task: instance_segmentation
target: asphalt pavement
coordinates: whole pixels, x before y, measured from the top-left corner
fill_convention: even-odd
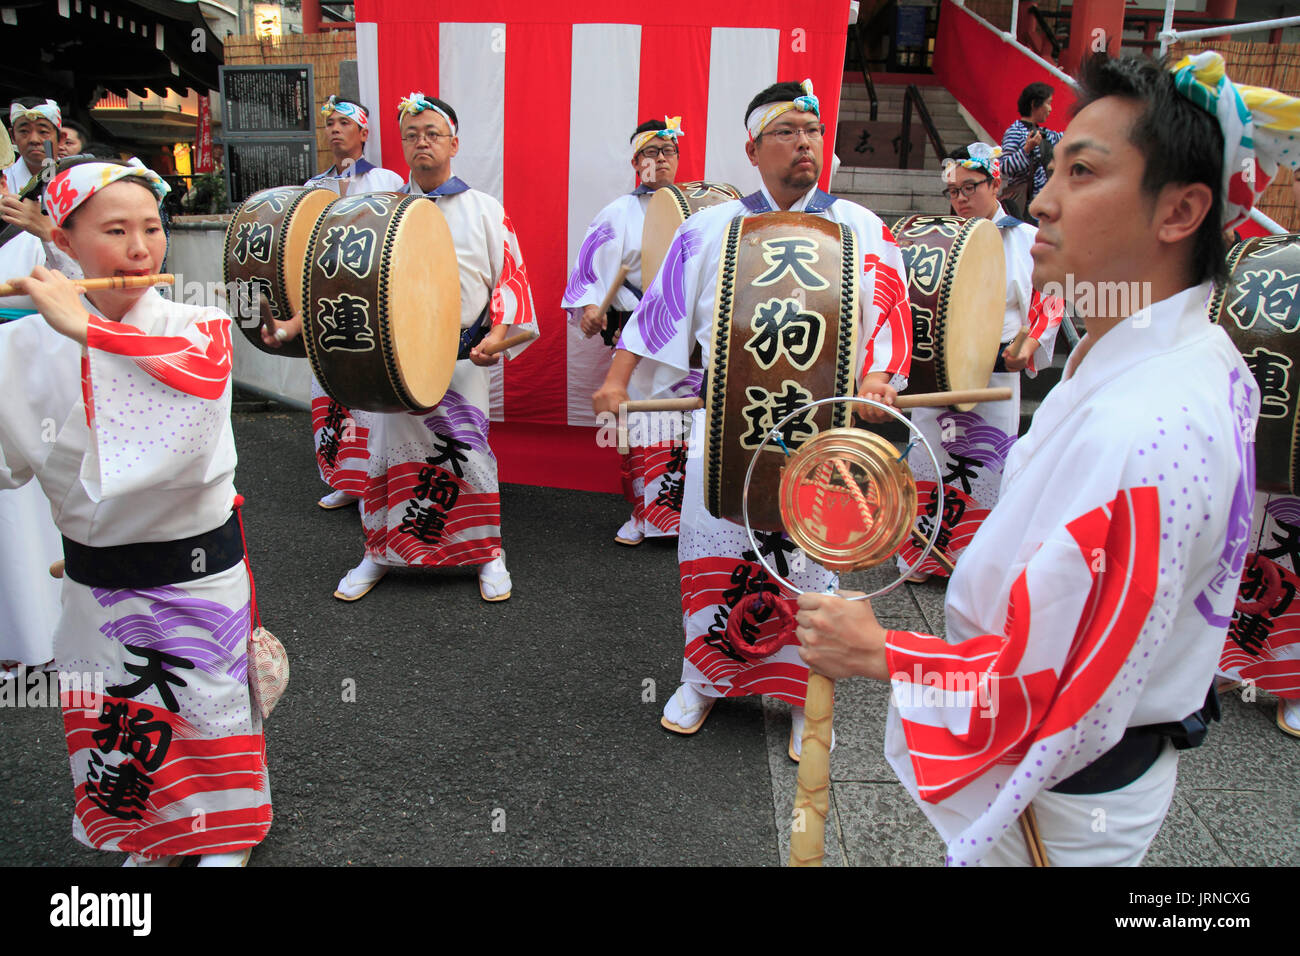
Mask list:
[[[363,554],[357,509],[324,512],[314,503],[323,490],[311,456],[307,413],[272,407],[234,414],[247,536],[264,624],[283,641],[291,658],[291,687],[266,725],[275,821],[252,865],[779,865],[785,858],[796,769],[784,754],[790,724],[786,705],[752,698],[722,701],[697,736],[682,739],[659,728],[659,713],[680,678],[682,636],[675,539],[625,549],[612,539],[628,510],[619,496],[512,485],[502,486],[503,541],[515,591],[509,601],[489,605],[478,597],[476,570],[395,570],[363,600],[348,605],[331,597],[337,581]],[[1206,746],[1183,757],[1175,805],[1147,861],[1149,865],[1300,864],[1300,743],[1272,727],[1273,700],[1262,694],[1253,702],[1233,696]],[[838,686],[827,863],[940,865],[943,847],[881,756],[887,686],[848,680]],[[71,786],[59,712],[48,708],[0,708],[1,805],[0,865],[117,866],[123,855],[86,849],[71,838]],[[942,584],[903,587],[876,604],[888,626],[942,633]],[[871,585],[882,571],[845,582]]]

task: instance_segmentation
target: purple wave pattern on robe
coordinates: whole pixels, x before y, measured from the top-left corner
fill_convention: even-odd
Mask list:
[[[1241,467],[1229,509],[1225,544],[1215,573],[1193,603],[1208,624],[1226,629],[1231,625],[1231,618],[1249,544],[1254,504],[1255,474],[1255,456],[1253,446],[1247,450],[1242,431],[1255,424],[1251,414],[1254,378],[1242,377],[1239,371],[1234,370],[1229,377],[1234,418],[1238,425],[1233,431],[1236,455]]]
[[[703,370],[694,370],[680,382],[672,387],[670,391],[675,397],[698,397],[703,380]]]
[[[944,428],[950,420],[957,428],[959,437],[945,444],[952,452],[981,461],[985,467],[1001,470],[1005,464],[1005,460],[1016,440],[1016,436],[1010,435],[991,425],[979,415],[973,412],[949,412],[939,418],[940,427]]]
[[[701,238],[692,231],[682,230],[677,233],[665,257],[660,273],[642,301],[637,313],[637,326],[643,341],[651,353],[658,353],[672,340],[679,325],[687,316],[684,285],[686,264],[702,244]],[[620,336],[620,347],[624,346]]]
[[[124,616],[101,626],[100,630],[108,638],[123,644],[145,646],[192,661],[197,668],[213,675],[227,674],[239,680],[247,673],[247,637],[250,618],[251,602],[235,610],[217,602],[190,597],[182,588],[167,586],[153,589],[92,589],[92,594],[103,607],[111,607],[127,599],[138,598],[150,601],[149,612]]]
[[[569,279],[565,293],[565,301],[576,301],[597,279],[593,264],[594,256],[600,247],[614,238],[615,233],[611,223],[602,223],[587,235],[579,251],[577,264]]]
[[[449,389],[440,403],[433,411],[424,416],[424,424],[431,432],[449,436],[470,446],[474,451],[485,454],[491,454],[487,439],[489,425],[488,416],[462,395]]]
[[[1288,496],[1275,496],[1265,507],[1265,513],[1275,520],[1294,525],[1300,525],[1300,498]]]

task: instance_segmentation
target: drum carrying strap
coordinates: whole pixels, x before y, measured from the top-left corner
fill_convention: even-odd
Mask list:
[[[488,321],[490,313],[490,300],[473,324],[467,329],[463,330],[460,336],[457,362],[468,358],[472,349],[476,347],[486,336],[490,330],[491,323]]]

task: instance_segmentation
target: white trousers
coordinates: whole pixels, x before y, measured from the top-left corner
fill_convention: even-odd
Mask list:
[[[1166,741],[1164,751],[1148,771],[1128,786],[1102,794],[1072,795],[1041,791],[1032,802],[1050,866],[1138,866],[1158,832],[1172,802],[1177,780],[1177,751]],[[1006,834],[981,861],[981,866],[1031,866],[1023,831],[1018,825],[1008,830]]]

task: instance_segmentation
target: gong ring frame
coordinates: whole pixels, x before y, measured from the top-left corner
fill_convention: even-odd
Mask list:
[[[765,570],[789,592],[795,595],[812,593],[799,588],[769,565],[760,549],[749,519],[749,494],[752,478],[760,456],[785,425],[797,417],[823,405],[842,402],[870,406],[883,410],[905,425],[930,457],[936,475],[942,474],[934,451],[919,428],[892,406],[855,396],[835,396],[811,402],[793,411],[773,426],[755,450],[746,473],[742,494],[742,514],[746,534],[758,561]],[[843,598],[850,601],[870,600],[896,590],[913,571],[901,572],[893,582],[873,592]],[[941,528],[941,521],[935,521],[932,533],[914,566],[919,568],[936,545]],[[936,481],[936,515],[943,515],[944,499],[943,482]],[[836,593],[838,589],[832,588],[822,593]]]

